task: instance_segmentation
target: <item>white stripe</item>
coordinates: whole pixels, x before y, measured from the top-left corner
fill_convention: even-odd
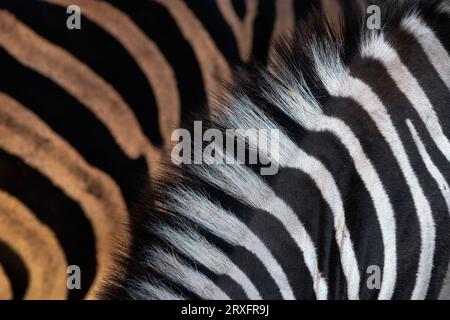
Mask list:
[[[275,90],[275,95],[266,94],[267,99],[301,125],[308,130],[318,132],[329,132],[335,135],[345,147],[353,160],[355,168],[362,180],[372,199],[380,226],[384,247],[384,257],[383,284],[381,297],[390,298],[393,289],[390,285],[395,282],[396,274],[396,248],[390,244],[396,243],[395,223],[394,212],[390,199],[386,192],[376,171],[371,162],[365,153],[358,139],[352,131],[344,122],[339,119],[324,115],[314,97],[311,96],[305,91],[306,85],[299,83],[295,84],[293,83],[288,87],[284,87],[268,79]],[[339,60],[335,60],[335,69]],[[336,81],[335,86],[340,81]],[[331,72],[328,68],[327,72]]]
[[[279,289],[283,299],[287,300],[291,300],[295,299],[293,292],[286,275],[282,268],[262,241],[243,223],[233,215],[219,206],[210,201],[204,196],[192,190],[178,188],[176,191],[169,193],[169,207],[174,208],[177,212],[206,229],[230,244],[236,246],[241,246],[256,256],[265,267]]]
[[[273,191],[261,178],[247,168],[241,165],[224,165],[200,166],[191,166],[190,169],[198,176],[202,176],[207,181],[213,184],[238,199],[246,202],[252,206],[268,213],[280,221],[288,233],[302,252],[304,257],[305,263],[313,280],[314,288],[317,298],[321,300],[327,299],[328,293],[328,287],[326,281],[320,273],[318,266],[318,262],[316,250],[310,236],[304,226],[290,207],[280,198]],[[227,159],[224,163],[231,163],[231,159]],[[222,155],[224,159],[228,158],[228,155]]]
[[[450,142],[444,133],[437,115],[424,91],[420,86],[418,82],[403,63],[398,55],[390,45],[384,40],[383,36],[380,36],[373,40],[370,45],[363,47],[362,51],[363,57],[370,57],[379,60],[385,67],[397,86],[410,102],[421,118],[436,145],[450,163]]]
[[[341,262],[346,279],[349,299],[359,299],[359,295],[360,275],[358,265],[348,229],[346,225],[344,209],[342,198],[336,183],[332,175],[324,165],[317,159],[307,154],[291,141],[280,128],[262,112],[249,100],[236,101],[233,102],[234,108],[226,112],[220,119],[221,125],[244,129],[256,128],[275,129],[279,131],[279,165],[288,168],[293,168],[301,171],[310,176],[321,193],[324,199],[330,208],[333,214],[336,241],[339,247],[341,256]],[[249,147],[260,153],[268,155],[272,161],[276,160],[277,156],[271,154],[268,148],[268,142],[263,135],[249,139]]]
[[[422,19],[416,16],[410,16],[402,21],[402,26],[413,35],[423,49],[434,68],[448,88],[450,89],[450,57],[447,51],[431,29],[424,23]]]
[[[197,233],[192,230],[189,230],[185,228],[181,229],[181,232],[165,225],[158,225],[151,228],[166,241],[182,253],[194,260],[199,262],[212,271],[217,274],[226,275],[236,282],[243,290],[249,299],[254,300],[262,300],[261,296],[255,286],[247,276],[220,250],[207,241]]]
[[[185,300],[184,297],[174,292],[169,288],[161,284],[155,284],[148,281],[131,281],[130,286],[133,290],[127,291],[131,294],[131,298],[137,300],[147,300],[151,299],[164,300]]]
[[[421,187],[416,174],[411,165],[410,161],[400,137],[384,105],[370,87],[358,79],[348,76],[341,89],[334,93],[336,96],[353,98],[368,113],[375,123],[378,129],[388,143],[405,179],[412,196],[417,214],[421,222],[421,234],[422,238],[421,247],[421,253],[427,252],[431,255],[425,254],[421,254],[423,264],[434,254],[434,246],[435,230],[431,208]],[[426,295],[432,267],[428,266],[418,271],[418,279],[423,279],[422,285],[419,280],[416,285],[422,294]],[[395,277],[392,283],[388,285],[392,290],[395,286]],[[380,299],[387,298],[381,294],[385,292],[380,291]],[[396,246],[395,241],[389,245]],[[383,279],[383,282],[387,280]]]
[[[159,247],[152,247],[147,250],[148,256],[146,260],[146,264],[162,275],[166,276],[173,281],[183,286],[195,294],[204,299],[215,300],[229,300],[230,298],[212,281],[204,275],[196,270],[180,261],[174,254],[170,253]]]

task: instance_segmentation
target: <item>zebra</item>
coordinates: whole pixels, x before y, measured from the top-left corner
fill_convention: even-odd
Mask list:
[[[321,11],[314,11],[290,40],[280,41],[276,56],[266,69],[259,66],[237,71],[227,93],[215,99],[210,116],[201,118],[223,132],[228,128],[263,128],[279,130],[279,154],[276,158],[267,151],[271,161],[278,161],[280,168],[275,176],[259,175],[260,165],[217,165],[207,164],[168,166],[156,183],[150,197],[143,197],[137,208],[132,225],[133,245],[123,262],[124,270],[112,276],[102,292],[103,297],[117,299],[440,299],[449,298],[450,216],[450,110],[448,106],[450,99],[450,1],[389,1],[344,2],[343,12],[338,21],[332,21]],[[374,3],[380,7],[382,21],[380,30],[366,27],[366,8]],[[368,286],[369,269],[377,265],[381,273],[380,286]],[[247,151],[252,152],[257,147],[253,139],[246,139]]]

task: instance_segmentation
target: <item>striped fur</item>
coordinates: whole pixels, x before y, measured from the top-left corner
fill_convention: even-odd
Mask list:
[[[184,165],[179,168],[170,167],[158,186],[159,194],[144,205],[134,223],[134,242],[130,257],[124,261],[127,272],[106,289],[105,296],[112,298],[164,299],[416,299],[449,298],[450,219],[450,141],[450,82],[450,31],[449,1],[391,1],[376,2],[382,9],[383,30],[369,30],[365,24],[365,3],[346,1],[340,23],[330,22],[322,12],[314,12],[291,41],[281,44],[269,69],[259,68],[239,72],[228,94],[215,102],[210,120],[214,128],[279,129],[280,172],[274,177],[262,177],[255,166],[237,165]],[[367,286],[368,268],[375,265],[382,269],[381,287],[375,290]],[[249,153],[258,147],[248,140]]]
[[[8,0],[0,2],[0,193],[0,299],[69,299],[92,298],[110,269],[118,269],[113,259],[118,239],[125,242],[130,210],[142,185],[157,172],[162,157],[170,147],[170,133],[195,113],[208,110],[203,107],[234,67],[257,60],[263,63],[272,50],[273,39],[293,29],[295,20],[303,17],[317,0],[305,1],[277,0],[157,0]],[[72,264],[79,265],[82,271],[82,289],[67,291],[65,267]],[[80,30],[67,30],[67,5],[79,5],[82,14]]]

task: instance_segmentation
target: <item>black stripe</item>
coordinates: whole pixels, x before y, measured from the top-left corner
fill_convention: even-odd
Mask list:
[[[259,291],[263,299],[281,299],[282,297],[276,284],[265,267],[257,256],[240,246],[234,246],[230,245],[221,239],[207,232],[203,232],[211,242],[223,250],[233,263],[246,275]],[[224,283],[226,279],[219,278],[218,281],[223,287],[229,290],[228,286],[232,285],[232,283],[225,285]],[[234,296],[240,293],[234,289],[229,292]]]
[[[450,35],[448,31],[450,28],[450,14],[437,14],[434,9],[432,12],[424,9],[423,16],[426,23],[433,31],[446,49],[450,55]]]
[[[211,37],[216,45],[227,60],[229,64],[233,65],[240,64],[241,60],[237,43],[232,30],[224,18],[215,1],[207,1],[189,0],[185,2],[195,14]]]
[[[284,230],[280,236],[270,240],[271,234],[266,238],[264,232],[270,226],[283,229],[279,222],[268,214],[254,209],[245,205],[221,191],[210,186],[202,185],[202,189],[210,195],[213,202],[217,202],[222,207],[229,212],[233,212],[236,218],[248,227],[266,246],[268,250],[272,253],[284,270],[282,261],[278,261],[276,254],[283,257],[283,252],[277,251],[280,246],[280,237],[284,240],[283,243],[287,245],[287,249],[295,246],[290,239],[286,239]],[[219,237],[207,231],[202,231],[206,238],[226,253],[226,254],[233,262],[237,266],[244,272],[260,292],[263,299],[281,299],[282,297],[278,287],[262,263],[254,254],[239,246],[234,246],[227,243]],[[307,270],[302,259],[299,257],[297,273],[303,273],[299,276],[308,275]],[[298,248],[293,250],[294,254],[299,253]],[[310,287],[312,289],[312,280],[309,278]],[[302,287],[306,294],[309,289]],[[287,259],[286,254],[283,259]]]
[[[146,1],[108,0],[108,2],[125,12],[157,45],[172,67],[175,73],[176,78],[181,101],[181,111],[182,123],[187,122],[193,114],[206,112],[206,97],[204,83],[199,65],[191,46],[183,36],[178,28],[177,23],[164,6],[154,1]]]
[[[293,239],[287,232],[285,228],[280,221],[267,212],[249,207],[241,206],[233,211],[238,218],[245,218],[247,227],[264,243],[284,271],[291,285],[294,295],[298,299],[310,299],[315,296],[312,279],[304,261],[303,254]],[[255,265],[249,263],[252,261],[245,260],[237,261],[241,259],[235,258],[236,262],[247,274],[258,288],[263,288],[261,291],[264,299],[277,299],[277,292],[271,291],[267,284],[267,278],[265,274],[254,272]]]
[[[234,10],[240,19],[243,20],[245,17],[247,10],[246,5],[246,1],[240,0],[232,0],[231,2],[233,6]]]
[[[230,278],[229,276],[225,275],[221,275],[214,281],[219,288],[229,296],[231,300],[244,300],[249,299],[245,292],[243,288]],[[237,251],[240,248],[236,248]]]
[[[292,237],[288,233],[280,221],[268,213],[260,210],[253,210],[252,218],[248,226],[264,243],[271,252],[284,271],[289,281],[296,299],[311,299],[315,297],[313,282],[310,272],[306,266],[303,253],[297,245]],[[264,279],[256,277],[255,283],[264,284]],[[264,292],[266,289],[263,284]],[[266,294],[270,294],[269,290]]]
[[[196,270],[207,278],[225,293],[229,296],[231,300],[243,300],[248,298],[241,286],[232,279],[226,274],[217,274],[212,271],[205,266],[198,262],[194,260],[195,257],[192,258],[181,255],[181,260],[183,261],[194,270]],[[173,248],[170,250],[174,250]]]
[[[41,1],[17,0],[0,3],[0,7],[10,11],[41,36],[63,48],[78,59],[86,64],[99,75],[113,86],[129,105],[135,114],[144,132],[154,145],[162,145],[162,138],[159,130],[158,111],[152,90],[143,72],[122,45],[112,36],[96,25],[83,15],[82,20],[81,30],[69,30],[66,26],[66,21],[69,16],[66,12],[66,8]]]
[[[68,265],[78,265],[82,271],[81,282],[81,290],[69,290],[69,299],[81,299],[86,295],[94,279],[97,269],[95,239],[93,230],[89,221],[78,204],[69,198],[49,180],[40,173],[27,165],[20,159],[0,149],[0,188],[17,198],[33,212],[41,222],[50,227],[55,234],[64,251]],[[57,280],[65,282],[66,278]]]
[[[253,36],[252,55],[252,61],[255,61],[259,63],[266,64],[270,45],[271,37],[273,30],[276,17],[275,14],[276,9],[275,6],[275,0],[267,0],[263,1],[258,1],[258,12],[254,22],[253,30],[254,30]]]
[[[21,300],[24,298],[29,282],[29,275],[27,267],[24,262],[21,258],[6,242],[0,241],[0,263],[10,283],[13,295],[13,300]]]
[[[299,0],[294,0],[294,6],[295,18],[297,22],[298,23],[305,20],[311,12],[312,8],[319,8],[321,4],[320,0],[306,0],[297,1]]]
[[[329,299],[345,299],[347,295],[346,282],[339,256],[339,251],[335,239],[335,235],[333,215],[329,207],[324,200],[321,193],[310,176],[296,169],[281,168],[276,176],[269,177],[270,184],[276,194],[286,202],[294,211],[310,236],[315,246],[318,260],[318,267],[322,275],[327,281],[331,278],[333,282],[329,283]],[[305,294],[304,282],[299,281],[297,285],[301,290]],[[297,298],[308,299],[307,295],[303,295]],[[328,152],[332,152],[332,150],[327,148]],[[285,250],[280,248],[281,251]]]

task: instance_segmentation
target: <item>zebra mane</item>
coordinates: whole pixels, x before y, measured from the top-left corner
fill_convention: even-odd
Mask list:
[[[259,294],[245,275],[236,268],[226,253],[246,239],[249,246],[257,241],[240,219],[246,219],[242,208],[272,206],[273,192],[270,188],[270,178],[261,177],[258,173],[259,166],[235,165],[211,165],[203,164],[175,166],[170,164],[152,184],[152,191],[146,190],[141,202],[136,208],[131,224],[133,242],[128,257],[119,259],[127,271],[125,276],[117,274],[107,283],[101,295],[108,298],[157,299],[181,299],[193,297],[208,298],[227,298],[224,292],[211,280],[220,274],[228,274],[233,280],[240,281],[248,297],[259,298]],[[343,1],[343,12],[333,22],[323,11],[315,10],[290,39],[280,40],[276,52],[268,67],[254,66],[238,70],[226,94],[217,97],[211,104],[211,116],[201,118],[208,126],[225,132],[225,128],[257,128],[276,129],[280,131],[280,162],[291,160],[296,140],[301,139],[302,130],[314,127],[323,112],[330,94],[338,92],[349,71],[349,67],[355,58],[364,56],[369,57],[377,50],[389,50],[389,39],[396,36],[397,28],[413,28],[427,19],[434,12],[449,12],[449,1],[370,1],[371,5],[378,2],[381,9],[381,30],[369,30],[366,25],[366,6],[364,1]],[[326,295],[319,281],[316,296]],[[258,253],[271,260],[270,252],[262,250]],[[249,150],[256,147],[249,142]],[[285,298],[292,298],[288,291]],[[278,283],[288,287],[289,283]]]

